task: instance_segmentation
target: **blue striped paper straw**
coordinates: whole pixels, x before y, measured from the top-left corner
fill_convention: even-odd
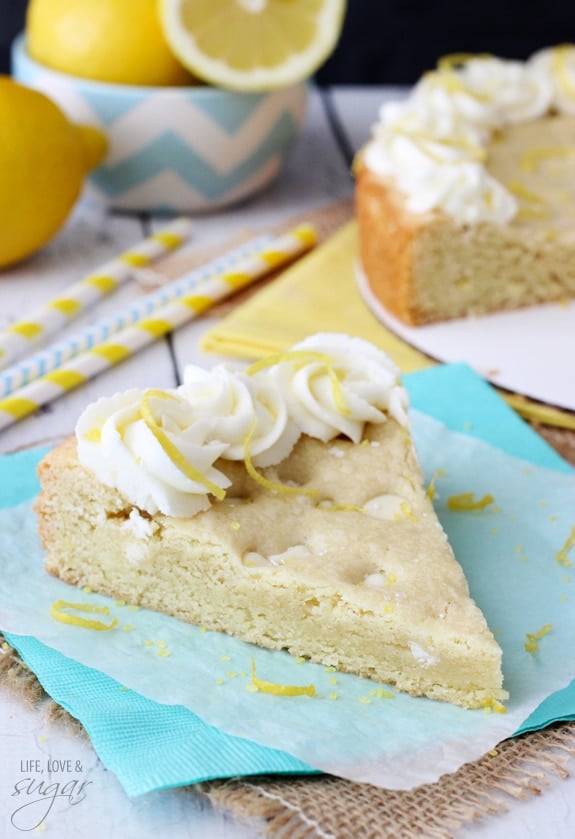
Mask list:
[[[90,349],[110,336],[137,322],[164,304],[178,299],[191,290],[217,275],[227,271],[235,265],[261,251],[273,238],[271,234],[263,234],[232,250],[220,257],[163,286],[157,290],[141,298],[125,309],[29,357],[7,369],[0,372],[0,398],[15,392],[20,388],[54,370],[59,368],[67,361]]]
[[[104,297],[112,293],[133,276],[134,269],[150,265],[158,259],[184,244],[190,237],[192,230],[190,219],[183,217],[176,219],[160,230],[153,233],[112,260],[96,269],[58,294],[55,298],[46,301],[22,319],[0,331],[0,368],[6,368],[50,336],[59,331]]]

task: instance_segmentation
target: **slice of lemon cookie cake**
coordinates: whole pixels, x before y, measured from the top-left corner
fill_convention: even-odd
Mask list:
[[[326,333],[308,338],[283,355],[256,364],[244,371],[187,367],[184,384],[173,390],[128,391],[89,405],[78,421],[76,435],[51,452],[40,465],[42,490],[36,505],[48,571],[69,582],[270,648],[280,648],[335,668],[395,685],[400,690],[473,708],[502,699],[501,651],[474,601],[427,495],[410,432],[406,396],[395,367],[386,354],[360,339]]]

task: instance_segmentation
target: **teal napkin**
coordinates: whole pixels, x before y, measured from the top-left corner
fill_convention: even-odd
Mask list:
[[[83,723],[103,763],[117,775],[129,795],[133,795],[168,786],[176,786],[210,778],[249,774],[314,772],[310,765],[283,750],[260,745],[247,738],[226,734],[179,704],[158,703],[131,690],[124,690],[119,680],[80,663],[32,637],[12,632],[7,637],[35,673],[49,694]],[[406,380],[413,406],[442,421],[450,428],[504,449],[513,455],[568,475],[572,469],[504,404],[490,387],[464,365],[449,365],[411,374]],[[0,458],[0,506],[11,507],[33,497],[38,489],[34,468],[45,449]],[[522,724],[518,731],[539,728],[557,719],[571,718],[575,713],[575,684],[553,693]],[[437,703],[430,703],[463,730],[476,712],[467,712]],[[343,680],[351,692],[360,680],[345,676]],[[401,696],[401,701],[417,703],[411,707],[421,709],[423,701]],[[432,472],[435,468],[431,457],[423,466]],[[0,627],[4,617],[0,603]],[[314,670],[316,679],[323,678]]]

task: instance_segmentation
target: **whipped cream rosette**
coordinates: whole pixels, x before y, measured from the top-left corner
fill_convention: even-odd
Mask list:
[[[537,118],[547,112],[551,104],[553,89],[549,77],[535,66],[520,62],[501,59],[491,56],[463,57],[460,66],[453,66],[448,57],[441,62],[438,70],[425,74],[415,87],[411,96],[415,103],[427,105],[435,111],[451,115],[456,120],[481,128],[493,129],[509,123],[515,123]]]
[[[159,512],[177,517],[190,516],[210,506],[209,493],[223,497],[230,480],[212,465],[225,450],[226,444],[209,438],[203,425],[196,422],[191,405],[177,390],[147,391],[133,389],[95,402],[82,413],[76,427],[79,461],[94,473],[103,484],[117,488],[136,506],[152,514]]]
[[[364,164],[377,175],[393,177],[406,197],[406,205],[413,213],[424,213],[437,208],[465,223],[493,222],[506,225],[520,210],[516,198],[486,170],[485,165],[489,143],[496,131],[508,126],[541,118],[554,108],[565,113],[575,113],[575,47],[566,46],[542,51],[526,62],[506,60],[488,56],[449,56],[439,62],[438,69],[424,75],[404,102],[382,106],[373,134],[363,153]]]
[[[548,79],[552,89],[552,105],[559,113],[575,115],[575,45],[566,44],[557,47],[544,49],[534,54],[529,60],[528,64]]]
[[[276,464],[289,455],[301,432],[288,415],[286,401],[278,386],[270,376],[250,377],[239,371],[233,371],[223,366],[218,366],[209,371],[190,365],[184,370],[184,383],[179,391],[192,404],[196,422],[204,429],[206,437],[226,444],[221,457],[231,460],[244,460],[247,442],[254,465],[261,467]]]
[[[390,415],[402,425],[407,425],[408,395],[399,382],[399,370],[385,353],[362,339],[335,334],[317,334],[297,344],[287,353],[279,357],[276,363],[254,375],[272,375],[277,382],[287,403],[289,413],[303,433],[326,442],[341,434],[357,443],[361,442],[365,422],[382,423]]]
[[[403,425],[407,425],[407,394],[399,381],[399,371],[386,354],[364,340],[336,334],[311,336],[286,353],[251,366],[246,372],[219,365],[208,371],[192,365],[185,368],[183,385],[173,390],[132,390],[92,403],[79,418],[76,429],[79,460],[105,484],[119,489],[133,505],[152,514],[158,512],[177,517],[186,517],[209,508],[214,499],[223,500],[231,480],[213,464],[219,459],[222,471],[226,460],[243,461],[250,476],[261,485],[275,491],[297,491],[271,481],[256,470],[278,464],[289,455],[302,433],[326,442],[341,434],[360,443],[366,422],[383,423],[390,415]]]
[[[473,223],[484,220],[492,220],[503,223],[513,217],[517,210],[517,201],[484,167],[485,153],[483,147],[486,135],[485,130],[463,122],[454,110],[435,110],[428,102],[420,103],[409,100],[405,103],[395,103],[381,109],[382,122],[375,130],[375,139],[367,147],[364,158],[367,166],[378,175],[393,177],[406,196],[407,207],[414,213],[423,213],[438,207],[466,222]]]

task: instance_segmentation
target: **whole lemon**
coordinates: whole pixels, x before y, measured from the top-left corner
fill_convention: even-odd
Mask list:
[[[79,196],[85,174],[102,159],[106,151],[106,141],[103,134],[96,129],[71,123],[58,107],[42,93],[17,83],[5,76],[0,77],[0,268],[13,263],[33,253],[42,246],[59,230]]]
[[[106,82],[137,85],[185,85],[193,82],[193,77],[179,62],[168,47],[159,22],[156,0],[31,0],[28,7],[26,21],[27,49],[33,59],[53,69],[84,78]]]

